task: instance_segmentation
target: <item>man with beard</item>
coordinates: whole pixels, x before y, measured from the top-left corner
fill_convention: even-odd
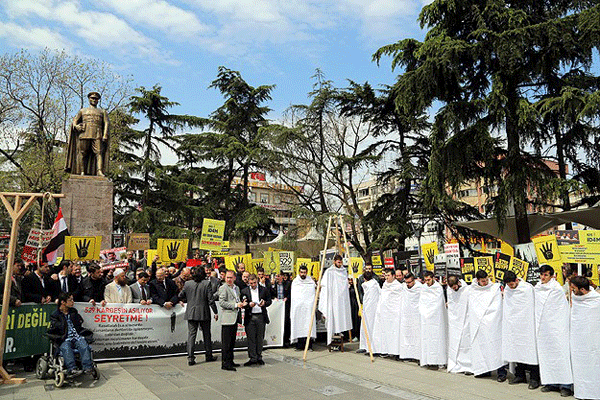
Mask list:
[[[316,293],[316,287],[312,278],[308,276],[308,269],[305,265],[301,265],[298,270],[298,274],[292,282],[291,289],[291,303],[290,308],[291,330],[290,339],[291,343],[296,343],[296,350],[303,350],[306,344],[308,328],[310,326],[310,322],[314,300]],[[316,318],[313,318],[310,337],[316,340]],[[309,348],[312,348],[312,340],[309,344]]]
[[[469,286],[457,276],[453,275],[448,277],[447,305],[448,319],[448,358],[447,371],[450,373],[472,373],[472,369],[470,355],[470,348],[471,344],[469,326],[469,321],[467,317],[467,307],[469,295]]]
[[[128,285],[129,281],[123,269],[118,268],[113,272],[114,281],[105,286],[104,300],[108,303],[132,303],[132,294],[131,289]]]
[[[421,340],[420,325],[419,302],[422,285],[412,273],[408,273],[404,277],[405,281],[402,285],[404,290],[401,305],[400,330],[400,359],[420,360],[421,355]]]
[[[365,331],[367,332],[372,344],[373,338],[373,333],[375,317],[377,310],[381,289],[379,285],[378,279],[375,279],[371,267],[371,271],[365,271],[362,276],[365,280],[362,284],[363,302],[362,317],[364,321],[366,329],[363,327],[360,332],[360,346],[356,353],[367,353],[368,348]]]
[[[348,289],[348,275],[347,270],[343,265],[342,257],[338,254],[335,254],[333,266],[324,271],[321,281],[321,290],[318,308],[322,314],[325,321],[327,332],[327,346],[331,343],[334,335],[348,331],[352,329],[352,325],[349,294]]]
[[[424,274],[425,285],[422,286],[418,308],[420,316],[421,328],[421,351],[420,366],[437,366],[446,365],[447,361],[447,313],[445,301],[444,290],[439,282],[436,282],[433,271],[426,271]]]
[[[373,352],[382,355],[386,355],[399,357],[400,353],[400,343],[398,339],[400,332],[401,309],[403,293],[402,285],[395,279],[394,269],[386,269],[385,274],[385,281],[381,290],[378,302],[373,325]]]

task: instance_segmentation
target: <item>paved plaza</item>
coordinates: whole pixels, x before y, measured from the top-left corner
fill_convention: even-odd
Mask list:
[[[250,399],[395,399],[418,400],[439,399],[452,400],[499,399],[559,399],[558,393],[542,393],[538,390],[531,391],[523,384],[513,386],[490,379],[476,379],[470,376],[448,374],[443,370],[436,371],[420,367],[414,363],[378,358],[371,364],[369,357],[354,352],[357,345],[348,345],[345,352],[328,352],[324,347],[316,346],[315,351],[309,353],[307,363],[302,362],[302,353],[291,349],[270,349],[264,353],[265,366],[240,367],[237,372],[221,371],[219,361],[206,364],[200,356],[197,365],[188,367],[186,356],[100,363],[101,378],[97,382],[88,376],[79,377],[75,386],[65,386],[59,389],[54,388],[52,380],[40,381],[31,373],[17,372],[18,377],[27,377],[27,383],[19,386],[10,385],[0,386],[0,399],[72,400],[87,399],[135,400],[156,399]],[[247,362],[246,352],[235,352],[236,363]]]

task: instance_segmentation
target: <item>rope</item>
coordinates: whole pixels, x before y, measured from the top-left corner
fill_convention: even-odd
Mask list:
[[[42,246],[41,248],[43,235],[44,227],[44,214],[46,201],[51,198],[51,193],[49,192],[45,192],[42,197],[41,217],[40,220],[40,236],[38,241],[37,256],[37,265],[40,265],[41,261],[41,257],[43,250]]]

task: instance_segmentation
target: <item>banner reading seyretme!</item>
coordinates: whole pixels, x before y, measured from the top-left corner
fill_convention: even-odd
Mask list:
[[[93,331],[95,341],[91,346],[94,352],[94,359],[98,361],[121,359],[128,359],[186,354],[186,347],[188,332],[187,323],[184,319],[185,308],[179,305],[169,310],[156,305],[145,306],[138,304],[108,304],[104,307],[98,306],[93,306],[88,303],[76,303],[75,307],[83,318],[85,327]],[[284,301],[274,300],[268,310],[270,321],[266,328],[265,337],[265,347],[275,347],[283,345],[283,337]],[[218,352],[221,348],[221,323],[212,319],[211,324],[211,332],[214,350]],[[243,324],[239,324],[238,329],[235,348],[241,349],[247,348],[246,335]],[[197,336],[197,353],[203,353],[202,335]]]

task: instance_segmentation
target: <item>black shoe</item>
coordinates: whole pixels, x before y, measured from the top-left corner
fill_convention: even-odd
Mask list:
[[[265,365],[265,362],[261,359],[262,360],[259,360],[258,359],[257,364],[263,366],[261,365]]]
[[[82,374],[83,372],[82,370],[74,369],[75,370],[68,371],[65,377],[70,379],[78,376]]]
[[[233,371],[237,371],[235,367],[231,366],[222,366],[221,368],[222,370]]]
[[[235,367],[237,367],[235,368],[240,367],[240,364],[236,363],[232,363],[231,366]]]
[[[475,378],[486,378],[491,376],[491,373],[489,372],[485,373],[479,375],[475,375]]]
[[[522,383],[526,383],[526,378],[524,377],[519,376],[517,377],[516,377],[510,381],[509,382],[510,385],[513,385]]]
[[[244,364],[245,368],[246,367],[258,364],[258,362],[253,360],[250,360],[245,363]]]
[[[205,361],[206,362],[213,362],[217,360],[217,357],[215,356],[210,356],[212,357],[207,357]]]
[[[506,381],[507,380],[507,376],[503,375],[497,377],[497,382],[501,383]]]
[[[538,388],[540,385],[539,381],[533,380],[530,379],[530,382],[528,387],[530,390],[534,390]]]
[[[558,387],[550,386],[546,385],[541,388],[541,392],[547,393],[548,392],[552,392],[559,391]]]
[[[196,361],[194,360],[188,360],[188,366],[192,366],[196,364]]]
[[[562,388],[561,390],[560,388],[560,393],[561,397],[569,397],[573,395],[573,393],[570,389]]]

